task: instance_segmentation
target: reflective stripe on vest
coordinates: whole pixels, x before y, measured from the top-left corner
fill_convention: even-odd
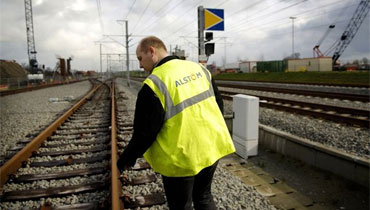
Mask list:
[[[186,108],[202,101],[210,97],[214,96],[214,93],[212,84],[210,76],[208,73],[208,70],[204,68],[204,66],[200,64],[201,67],[206,76],[208,81],[209,81],[210,85],[209,89],[185,100],[175,106],[174,105],[166,86],[156,75],[152,74],[148,76],[148,79],[152,80],[153,82],[159,89],[164,96],[165,98],[165,105],[166,109],[165,114],[165,121],[169,119],[179,113]]]

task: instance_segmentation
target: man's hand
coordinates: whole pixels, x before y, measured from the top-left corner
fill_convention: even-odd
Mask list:
[[[126,170],[127,170],[131,167],[127,164],[123,158],[120,158],[117,162],[117,166],[121,174]]]

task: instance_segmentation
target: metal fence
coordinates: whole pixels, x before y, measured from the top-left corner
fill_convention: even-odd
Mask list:
[[[18,78],[13,77],[9,78],[2,78],[4,77],[0,78],[0,84],[1,86],[5,86],[9,88],[20,88],[28,85],[29,82],[27,78],[26,77]]]

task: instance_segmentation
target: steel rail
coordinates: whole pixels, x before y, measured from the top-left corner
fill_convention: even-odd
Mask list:
[[[18,152],[0,168],[0,188],[2,189],[4,184],[8,180],[9,176],[16,172],[22,165],[22,163],[28,159],[33,153],[37,151],[37,150],[46,139],[53,134],[60,125],[70,116],[85,103],[94,94],[96,90],[100,88],[102,84],[94,87],[78,102],[74,105],[66,112],[51,124],[39,134],[22,149]]]
[[[293,82],[289,82],[289,84],[300,85],[311,85],[320,86],[339,87],[346,87],[365,88],[370,88],[370,85],[352,84],[345,84],[321,83],[309,82],[311,83]],[[233,79],[234,80],[222,79],[216,79],[216,81],[225,82],[231,82],[235,81],[238,82],[242,82],[261,83],[266,83],[283,84],[287,84],[287,82],[271,81],[252,81]]]
[[[114,210],[119,210],[117,209],[123,210],[124,208],[123,203],[120,198],[122,193],[122,185],[120,180],[119,179],[119,171],[117,167],[118,154],[116,133],[117,135],[116,126],[116,109],[115,90],[115,86],[114,81],[113,79],[112,84],[110,89],[111,91],[111,209]]]
[[[234,81],[238,82],[242,82],[244,81],[234,80],[216,80],[216,83],[218,87],[225,87],[243,89],[255,90],[273,92],[283,93],[290,94],[302,95],[318,97],[330,98],[335,99],[348,100],[355,101],[370,102],[370,96],[366,95],[353,94],[339,93],[335,93],[318,91],[300,90],[296,89],[278,88],[261,87],[248,85],[225,84],[223,84],[218,83],[218,81],[223,82],[223,81],[230,82]],[[146,78],[141,78],[135,77],[131,79],[141,82]],[[289,84],[287,83],[278,83],[281,84]],[[294,83],[288,83],[291,84],[296,84]],[[309,85],[313,85],[311,84],[306,84]]]
[[[358,109],[342,107],[338,106],[327,105],[314,103],[298,101],[285,99],[262,96],[254,94],[249,94],[247,95],[255,96],[260,98],[260,100],[265,100],[271,102],[287,104],[295,105],[303,107],[307,107],[317,109],[321,109],[327,111],[332,111],[337,113],[346,114],[350,114],[356,116],[360,116],[369,118],[370,114],[369,110]],[[240,93],[228,91],[222,91],[221,89],[220,93],[223,94],[234,95]]]
[[[259,87],[247,85],[225,84],[217,84],[218,87],[234,88],[241,89],[256,90],[260,91],[275,92],[289,94],[303,95],[310,96],[328,98],[346,100],[355,101],[370,102],[370,97],[367,95],[352,94],[340,93],[334,93],[317,91],[299,90],[295,89],[277,88],[263,87]]]
[[[335,122],[343,123],[353,125],[360,125],[358,126],[369,128],[370,122],[368,118],[366,119],[357,118],[349,116],[345,116],[336,114],[331,114],[331,113],[312,110],[308,110],[303,108],[299,108],[291,106],[285,105],[281,105],[269,103],[262,100],[261,102],[260,100],[260,106],[263,107],[275,109],[290,112],[297,113],[303,115],[311,116],[320,118],[328,120]],[[223,98],[227,100],[233,100],[233,97],[229,95],[222,95]],[[238,93],[233,93],[236,94]]]
[[[287,83],[288,82],[267,81],[255,81],[239,80],[231,80],[219,79],[215,79],[216,83],[219,82],[233,82],[233,81],[238,82],[242,82],[261,83],[267,83],[282,84],[286,84],[303,85],[320,86],[339,87],[345,87],[364,88],[370,88],[370,85],[366,85],[346,84],[340,85],[342,84],[331,84],[310,82],[310,83],[291,82]],[[143,77],[131,77],[131,79],[142,82],[145,78]]]

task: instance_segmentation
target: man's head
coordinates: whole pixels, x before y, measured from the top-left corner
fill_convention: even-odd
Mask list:
[[[154,36],[150,36],[141,40],[136,50],[136,54],[140,64],[140,68],[144,68],[144,70],[150,73],[151,73],[154,68],[155,65],[163,58],[169,55],[168,54],[166,47],[162,41],[158,38]]]

